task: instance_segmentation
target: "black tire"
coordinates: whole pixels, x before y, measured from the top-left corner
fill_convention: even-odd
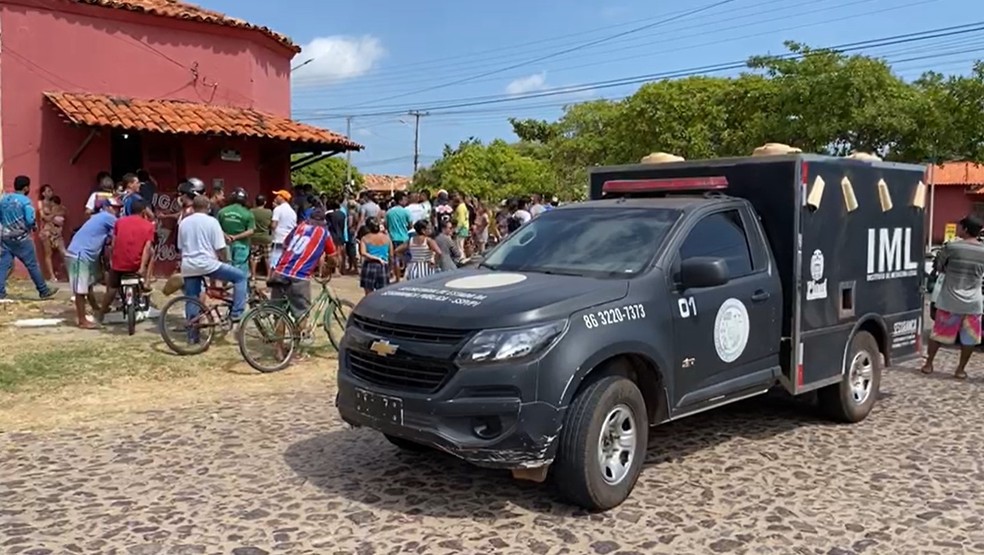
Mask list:
[[[124,310],[126,314],[127,328],[128,335],[131,336],[135,334],[136,318],[137,307],[133,289],[128,287],[127,289],[124,289]],[[126,298],[129,292],[130,297]]]
[[[187,356],[200,354],[208,350],[214,338],[216,330],[222,323],[215,321],[214,313],[203,303],[197,298],[186,296],[179,296],[168,301],[161,309],[158,321],[159,332],[162,338],[169,348],[178,355]],[[195,305],[200,315],[196,321],[199,334],[199,339],[197,343],[189,342],[187,323],[178,324],[185,321],[183,310],[187,304]]]
[[[348,319],[355,307],[354,303],[343,299],[336,299],[328,308],[325,312],[324,317],[323,326],[333,347],[338,351]]]
[[[618,506],[628,497],[637,481],[645,459],[648,440],[648,418],[644,399],[637,385],[627,378],[619,376],[606,376],[592,383],[579,393],[570,406],[561,433],[557,456],[551,470],[552,479],[561,494],[571,503],[590,510],[606,510]],[[609,417],[617,409],[627,409],[632,415],[635,432],[634,450],[629,461],[627,471],[621,479],[609,481],[599,463],[599,453],[602,431]]]
[[[402,438],[384,433],[384,437],[393,445],[399,448],[400,450],[412,453],[424,453],[434,451],[431,447]]]
[[[283,370],[289,365],[299,345],[300,335],[295,324],[287,311],[275,305],[265,304],[248,311],[242,320],[236,331],[236,340],[241,354],[248,364],[256,370],[265,373],[270,373]],[[274,355],[268,361],[257,356],[247,345],[250,336],[254,330],[261,343],[273,346]],[[282,343],[285,350],[282,355],[278,354],[274,344],[278,342]],[[277,330],[282,329],[282,333]]]
[[[879,395],[880,382],[883,368],[883,360],[877,341],[869,332],[860,331],[852,338],[842,370],[842,382],[822,388],[818,393],[819,408],[829,417],[840,422],[851,423],[859,422],[865,419],[871,411]],[[867,381],[866,395],[860,394],[866,389],[859,389],[856,385],[863,385]],[[859,377],[868,377],[858,381]]]

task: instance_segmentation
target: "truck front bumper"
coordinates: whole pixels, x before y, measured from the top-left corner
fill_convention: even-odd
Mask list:
[[[339,358],[337,408],[344,421],[355,426],[362,426],[447,452],[477,466],[489,468],[514,469],[538,468],[550,464],[553,460],[565,409],[543,402],[523,402],[522,398],[532,398],[532,394],[525,396],[516,383],[535,384],[535,379],[511,381],[507,377],[526,376],[535,377],[537,363],[524,364],[522,368],[470,368],[458,370],[436,393],[420,393],[387,389],[363,380],[352,374],[347,365],[347,358],[344,348]]]

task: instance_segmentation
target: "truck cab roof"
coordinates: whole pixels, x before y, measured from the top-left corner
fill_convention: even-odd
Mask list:
[[[695,194],[655,197],[639,197],[635,198],[627,197],[593,200],[582,203],[561,206],[558,210],[599,209],[624,209],[628,208],[641,209],[672,209],[687,212],[712,204],[719,204],[723,202],[732,202],[741,199],[721,194],[715,194],[711,196]]]

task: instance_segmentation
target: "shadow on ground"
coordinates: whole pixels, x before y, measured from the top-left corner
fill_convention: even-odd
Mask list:
[[[513,504],[532,511],[560,516],[587,515],[585,511],[563,504],[556,485],[517,481],[506,471],[477,468],[444,453],[413,454],[401,451],[372,430],[345,428],[308,438],[290,446],[284,454],[285,461],[298,475],[330,495],[409,514],[469,519],[501,518]],[[829,426],[809,404],[780,394],[771,394],[655,428],[651,431],[646,464],[641,480],[648,474],[659,473],[661,465],[682,462],[695,453],[738,438],[749,440],[767,439],[806,426]]]

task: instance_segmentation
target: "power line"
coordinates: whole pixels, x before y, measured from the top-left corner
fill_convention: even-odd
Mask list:
[[[564,87],[554,88],[522,95],[492,95],[454,99],[435,100],[417,108],[433,111],[505,103],[574,93],[643,83],[651,80],[686,77],[707,73],[714,73],[747,67],[747,60],[743,60],[678,70],[660,72],[586,83]],[[984,21],[962,25],[952,26],[935,29],[825,47],[817,50],[832,50],[847,53],[871,48],[905,44],[984,31]],[[383,110],[356,115],[360,117],[394,115],[407,112],[407,108],[397,109]],[[800,59],[805,55],[800,53],[789,53],[776,58],[790,60]]]
[[[497,56],[483,61],[481,58],[455,64],[443,64],[431,70],[414,69],[414,63],[403,65],[391,71],[361,77],[355,85],[377,88],[384,82],[398,79],[401,84],[423,82],[419,77],[422,73],[431,77],[426,80],[432,80],[436,71],[442,74],[459,74],[465,71],[472,71],[498,67],[505,63],[515,63],[518,55],[513,54],[506,56]],[[784,5],[770,10],[766,9],[743,15],[705,21],[701,18],[693,18],[693,24],[681,27],[673,26],[661,32],[659,37],[665,37],[689,30],[700,30],[702,34],[715,32],[714,26],[723,23],[731,23],[744,19],[800,8],[814,3],[810,0],[790,3],[786,0],[771,0],[733,10],[726,10],[715,13],[721,15],[735,11],[745,11],[751,8],[761,8],[781,1]],[[650,41],[637,45],[623,46],[613,49],[594,50],[591,54],[585,54],[578,51],[579,59],[583,56],[605,54],[666,42],[665,38],[655,42]],[[853,0],[848,3],[826,8],[819,11],[827,11],[880,0]],[[792,15],[786,15],[769,21],[788,19],[792,17],[802,18],[812,12],[798,11]],[[763,22],[754,22],[723,29],[740,28],[759,24]],[[309,82],[331,82],[331,78],[324,77]],[[298,93],[317,93],[317,90],[302,90]],[[649,34],[633,38],[640,39],[649,39]],[[574,44],[583,44],[583,34],[581,40]],[[403,79],[412,76],[418,79]],[[531,52],[522,53],[528,57]],[[931,2],[940,0],[925,0]]]
[[[466,60],[465,66],[474,68],[476,61],[502,61],[506,63],[510,60],[515,58],[517,54],[503,54],[518,49],[522,55],[528,55],[532,46],[563,41],[550,49],[582,43],[586,36],[617,28],[622,28],[683,13],[688,10],[680,10],[669,13],[585,30],[526,42],[508,44],[504,46],[471,52],[440,58],[402,64],[395,70],[387,75],[416,74],[428,68],[447,68],[451,62],[458,60]],[[720,15],[745,11],[752,8],[776,4],[786,4],[789,0],[768,0],[753,6],[741,7],[719,11]],[[453,68],[463,64],[450,64]],[[572,38],[576,41],[565,40]],[[536,50],[549,50],[542,48]]]
[[[583,62],[585,58],[604,56],[601,60],[546,69],[553,74],[570,70],[601,65],[610,63],[613,55],[617,54],[619,62],[639,58],[649,58],[657,54],[692,49],[709,44],[720,44],[724,42],[771,35],[776,33],[861,17],[862,14],[852,14],[825,21],[812,20],[808,23],[779,29],[771,28],[767,31],[736,37],[718,37],[716,41],[667,50],[650,51],[629,56],[620,55],[624,52],[664,44],[678,44],[684,40],[713,35],[738,29],[745,29],[836,10],[843,14],[844,9],[880,0],[853,0],[844,3],[812,10],[805,10],[800,7],[816,4],[815,2],[789,3],[779,8],[713,21],[697,21],[692,25],[672,28],[660,33],[656,40],[646,37],[646,42],[619,46],[615,48],[595,50],[589,54],[579,55],[577,59]],[[364,77],[344,87],[347,92],[373,89],[378,90],[385,82],[398,79],[400,87],[408,85],[415,86],[432,81],[434,77],[420,78],[420,71],[413,71],[409,73],[417,79],[399,79],[396,72]],[[739,24],[721,27],[717,24],[734,23],[742,19],[775,14],[792,8],[795,13]],[[936,2],[940,0],[921,0],[917,2],[895,6],[881,10],[864,12],[864,16],[907,8],[917,5]],[[323,94],[323,90],[300,88],[294,91],[295,98],[309,98],[315,95]],[[454,66],[442,68],[443,71],[460,73],[466,70],[473,70],[491,66],[487,64],[457,70]],[[501,81],[500,77],[471,80],[471,84]],[[699,35],[690,30],[699,30]]]
[[[621,55],[617,58],[621,62],[634,59],[651,58],[655,55],[694,50],[702,47],[716,45],[748,39],[769,36],[782,32],[795,30],[857,18],[857,13],[823,20],[814,20],[807,23],[776,29],[730,37],[719,37],[713,40],[692,44],[627,56]],[[829,11],[843,7],[842,5],[833,7],[829,6],[810,11],[802,12],[794,16],[785,16],[760,21],[752,24],[736,25],[719,29],[711,29],[709,35],[730,30],[739,29],[795,18],[800,19],[809,15]],[[611,57],[609,55],[606,60],[595,61],[548,69],[549,73],[556,74],[568,71],[608,64]],[[680,41],[670,37],[639,45],[631,46],[605,51],[599,51],[594,54],[605,54],[636,49],[652,45],[667,43],[679,45]],[[933,2],[939,0],[920,0],[911,3],[894,6],[880,10],[865,12],[865,16],[895,11]],[[473,84],[491,82],[499,82],[501,78],[488,78],[470,82]],[[379,90],[378,86],[374,86],[359,81],[359,85]],[[346,92],[360,91],[359,87],[348,87]],[[857,4],[875,0],[862,0],[851,4]],[[416,83],[423,83],[421,79]]]
[[[577,45],[555,52],[520,62],[505,67],[471,76],[409,92],[390,96],[364,102],[350,106],[354,108],[420,93],[440,89],[511,70],[573,52],[651,28],[712,9],[719,6],[731,3],[737,0],[718,0],[712,4],[637,27],[612,35]]]

